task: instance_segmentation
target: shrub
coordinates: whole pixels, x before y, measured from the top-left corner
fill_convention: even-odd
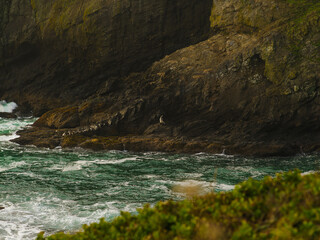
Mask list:
[[[84,225],[82,231],[72,234],[59,233],[45,238],[43,233],[39,234],[37,240],[74,239],[157,239],[236,239],[313,239],[320,237],[320,177],[318,173],[303,176],[296,170],[281,174],[277,174],[274,178],[269,176],[260,181],[250,179],[236,186],[234,190],[230,192],[213,193],[178,202],[173,201],[159,202],[153,208],[146,204],[142,209],[138,209],[138,214],[132,214],[125,212],[110,222],[101,219],[99,223],[94,223],[88,226]]]

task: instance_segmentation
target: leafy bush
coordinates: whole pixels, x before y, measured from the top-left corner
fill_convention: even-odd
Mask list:
[[[138,210],[138,214],[134,215],[123,211],[120,216],[110,222],[101,219],[99,223],[94,223],[88,226],[84,225],[82,231],[74,234],[59,233],[45,238],[43,232],[39,234],[37,240],[74,239],[146,239],[195,239],[199,240],[204,239],[318,239],[320,235],[320,173],[303,176],[297,170],[282,174],[278,174],[275,178],[266,177],[261,181],[251,179],[236,186],[232,192],[213,193],[178,202],[173,201],[159,202],[153,208],[147,205]]]

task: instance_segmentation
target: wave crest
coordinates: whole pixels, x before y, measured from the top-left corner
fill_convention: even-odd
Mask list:
[[[0,103],[0,112],[8,113],[12,113],[14,109],[18,107],[18,106],[15,102],[11,102],[7,103],[5,100],[1,100]]]

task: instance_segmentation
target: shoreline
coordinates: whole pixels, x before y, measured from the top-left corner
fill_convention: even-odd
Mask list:
[[[259,157],[286,156],[303,155],[320,151],[320,145],[315,143],[301,144],[294,142],[282,142],[278,141],[268,142],[256,142],[252,141],[244,142],[227,143],[222,141],[202,138],[189,138],[161,136],[130,135],[122,136],[106,136],[78,134],[70,135],[64,135],[66,129],[59,129],[59,130],[35,127],[17,131],[19,137],[10,141],[23,145],[33,145],[37,147],[44,147],[52,149],[59,146],[63,148],[72,148],[79,147],[84,149],[88,149],[96,151],[111,150],[124,150],[136,152],[145,152],[149,151],[175,153],[194,153],[205,152],[203,153],[234,155]]]

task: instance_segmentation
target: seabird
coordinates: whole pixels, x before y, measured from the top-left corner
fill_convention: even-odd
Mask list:
[[[164,118],[162,114],[159,119],[159,123],[162,125],[165,125]]]

